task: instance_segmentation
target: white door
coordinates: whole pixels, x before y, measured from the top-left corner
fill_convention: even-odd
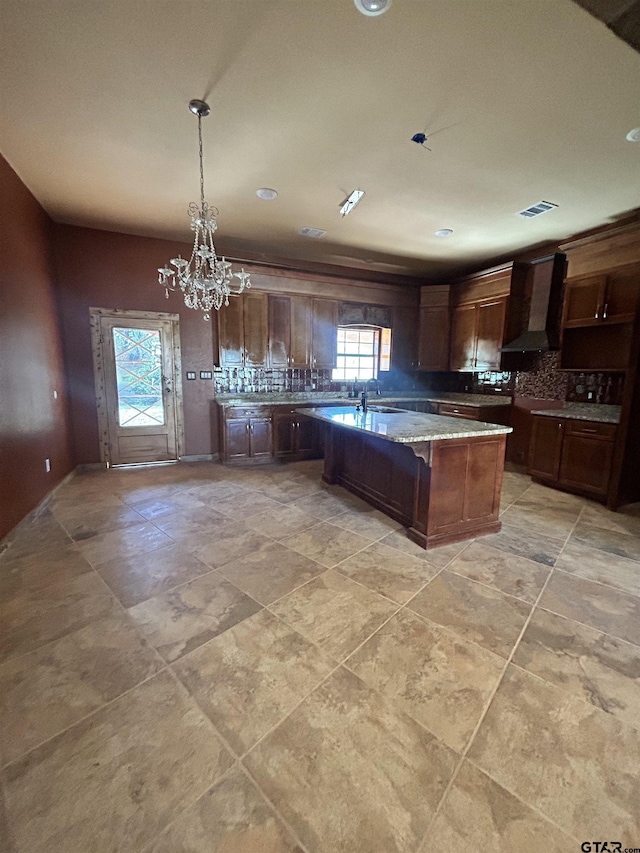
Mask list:
[[[131,317],[132,312],[100,313],[98,317],[102,370],[102,400],[98,381],[96,382],[99,414],[101,407],[105,433],[103,437],[103,454],[110,465],[143,463],[176,460],[179,454],[178,403],[175,392],[179,381],[179,373],[176,369],[177,333],[177,321],[166,317],[154,319],[150,314]]]

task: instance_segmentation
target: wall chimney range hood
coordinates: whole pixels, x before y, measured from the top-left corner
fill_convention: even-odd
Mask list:
[[[559,349],[559,333],[562,289],[566,268],[566,256],[558,253],[536,259],[530,263],[526,283],[526,298],[525,302],[528,307],[528,317],[524,318],[523,326],[526,330],[515,339],[502,347],[501,352],[543,352]]]

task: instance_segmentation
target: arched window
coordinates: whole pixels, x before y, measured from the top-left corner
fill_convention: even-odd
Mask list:
[[[337,381],[365,380],[378,378],[379,372],[390,370],[391,336],[391,329],[369,325],[346,325],[337,327],[337,354],[336,367],[332,373],[332,380]]]

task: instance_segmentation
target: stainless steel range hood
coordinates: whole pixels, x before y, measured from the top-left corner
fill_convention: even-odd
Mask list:
[[[531,263],[527,276],[526,286],[529,309],[525,332],[501,348],[501,352],[544,352],[559,348],[560,302],[566,266],[566,256],[561,254],[555,254],[537,259]]]

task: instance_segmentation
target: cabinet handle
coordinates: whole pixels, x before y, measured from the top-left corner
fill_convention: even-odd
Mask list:
[[[603,321],[605,319],[607,319],[608,313],[608,303],[605,303],[604,306],[602,317]]]
[[[597,430],[595,429],[591,429],[581,428],[579,432],[596,434],[597,432]]]

